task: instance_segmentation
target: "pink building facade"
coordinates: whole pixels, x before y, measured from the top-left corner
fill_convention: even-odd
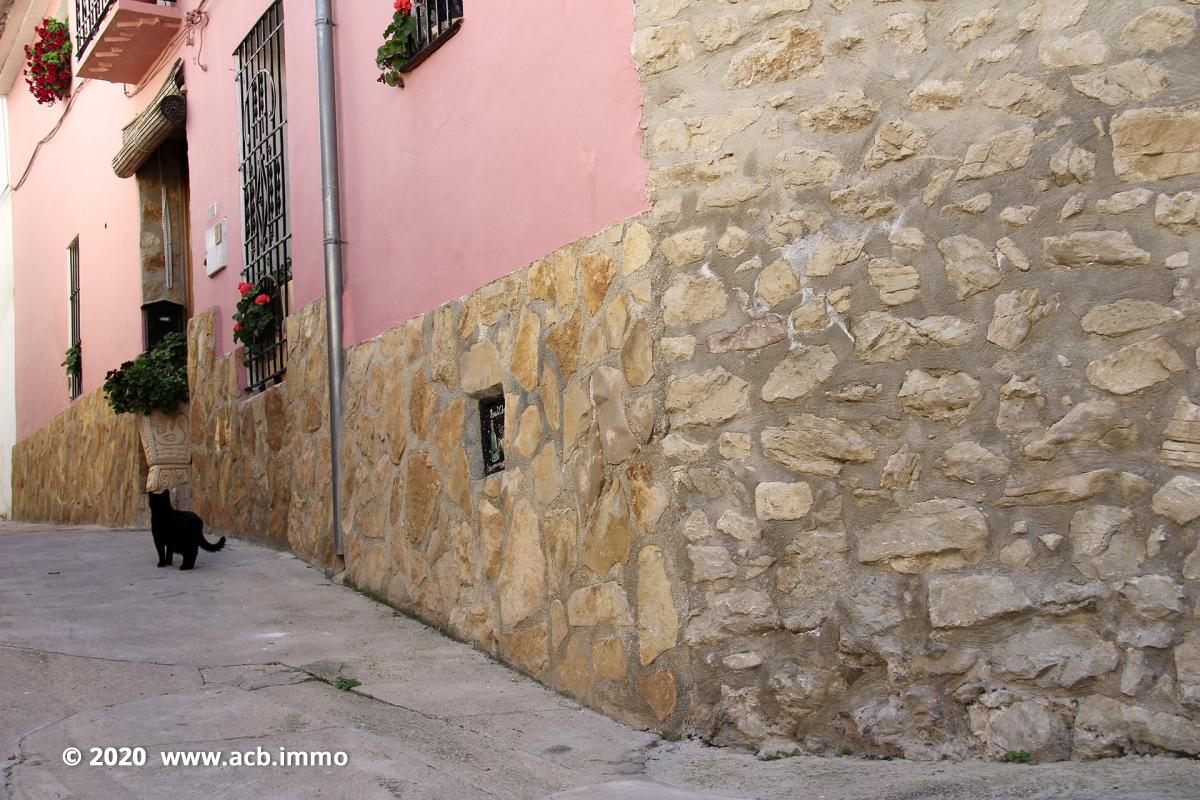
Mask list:
[[[410,74],[404,90],[378,83],[374,55],[393,12],[388,3],[341,3],[337,10],[337,55],[343,196],[345,342],[357,343],[466,293],[560,247],[644,210],[647,167],[640,153],[641,89],[629,50],[634,9],[615,14],[591,4],[558,4],[552,9],[481,4],[471,9],[459,34]],[[272,2],[209,3],[187,0],[178,4],[182,13],[204,12],[192,31],[181,30],[138,87],[76,77],[72,102],[40,107],[18,79],[8,90],[13,170],[25,180],[14,193],[17,329],[17,432],[22,438],[52,420],[70,402],[58,364],[69,343],[67,249],[79,239],[83,394],[98,388],[106,372],[143,351],[139,262],[139,202],[134,179],[116,177],[109,162],[121,147],[121,129],[149,103],[176,58],[182,59],[187,109],[190,312],[215,309],[219,353],[232,349],[231,317],[243,266],[240,155],[235,50]],[[324,294],[313,9],[309,0],[282,0],[283,59],[286,64],[287,196],[293,264],[292,307],[306,305]],[[222,219],[228,222],[228,266],[211,277],[205,268],[205,233]],[[538,14],[537,28],[521,23],[525,13]],[[53,16],[61,3],[39,3]]]

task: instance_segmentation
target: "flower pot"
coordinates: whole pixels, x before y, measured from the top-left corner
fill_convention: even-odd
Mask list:
[[[170,415],[156,411],[148,415],[139,416],[139,430],[149,469],[146,487],[147,492],[157,492],[183,485],[191,481],[191,452],[190,419],[186,403],[175,413]]]

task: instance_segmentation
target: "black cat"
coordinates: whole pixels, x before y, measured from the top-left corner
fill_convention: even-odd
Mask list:
[[[193,512],[173,510],[168,491],[157,493],[149,493],[149,504],[151,511],[151,525],[154,542],[159,556],[158,567],[164,567],[172,564],[175,551],[180,553],[183,559],[180,570],[193,569],[199,548],[213,553],[222,550],[226,540],[223,535],[214,545],[203,537],[203,520]]]

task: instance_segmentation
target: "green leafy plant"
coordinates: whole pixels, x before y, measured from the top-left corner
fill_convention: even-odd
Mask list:
[[[393,4],[395,11],[392,21],[384,32],[384,41],[377,51],[376,62],[381,74],[378,81],[389,86],[405,86],[399,69],[416,53],[417,18],[413,11],[413,0],[396,0]]]
[[[1001,760],[1006,763],[1025,764],[1031,763],[1031,755],[1026,751],[1020,750],[1006,752]]]
[[[837,753],[837,757],[848,757],[853,755],[852,749],[848,745],[844,745],[838,749]]]
[[[283,307],[281,299],[281,287],[273,277],[265,277],[254,283],[241,282],[238,287],[241,296],[235,308],[233,332],[235,340],[244,346],[244,359],[247,364],[267,350],[274,342],[273,333],[283,320]]]
[[[80,376],[81,370],[81,344],[77,342],[69,347],[66,351],[64,360],[60,365],[65,367],[68,378],[76,378]]]
[[[107,402],[116,414],[128,413],[147,414],[156,411],[172,414],[188,399],[188,388],[186,358],[187,354],[186,338],[180,333],[170,333],[155,348],[107,373],[103,389]]]
[[[67,97],[70,91],[72,72],[71,45],[68,27],[66,21],[48,17],[43,20],[41,25],[35,28],[37,39],[32,46],[25,45],[27,67],[25,73],[26,81],[30,91],[40,104],[52,104]]]
[[[789,751],[779,751],[768,755],[761,760],[771,762],[799,756],[802,750],[796,749]]]
[[[361,685],[361,682],[356,679],[347,677],[338,677],[335,681],[335,687],[340,690],[345,691],[349,691]]]

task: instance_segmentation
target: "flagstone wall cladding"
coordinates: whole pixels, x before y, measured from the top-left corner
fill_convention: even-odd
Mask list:
[[[343,518],[347,574],[357,586],[431,621],[602,711],[631,722],[761,749],[924,758],[990,756],[1024,749],[1040,760],[1166,750],[1200,755],[1200,391],[1196,390],[1200,144],[1194,2],[846,0],[639,0],[633,53],[644,83],[650,210],[348,351]],[[191,323],[197,508],[219,527],[259,533],[329,567],[328,432],[320,303],[290,320],[288,382],[249,402],[239,395],[232,358],[212,359],[212,316]],[[504,394],[507,470],[482,478],[477,400]]]
[[[132,417],[118,417],[109,410],[101,391],[97,390],[80,398],[48,425],[15,445],[13,449],[13,519],[50,522],[62,524],[91,524],[112,527],[145,526],[150,522],[144,491],[147,472],[136,422]]]

